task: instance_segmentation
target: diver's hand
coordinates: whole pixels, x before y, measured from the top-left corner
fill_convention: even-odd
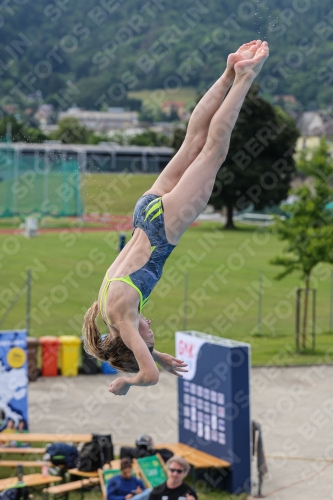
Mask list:
[[[189,372],[186,368],[188,365],[183,362],[183,361],[176,358],[166,353],[158,353],[158,359],[155,360],[160,364],[162,368],[171,373],[177,376],[182,377],[184,376],[180,373],[183,372]]]
[[[109,392],[113,393],[115,395],[121,396],[125,396],[129,390],[131,386],[127,381],[125,377],[119,377],[113,381],[110,385],[109,388]]]

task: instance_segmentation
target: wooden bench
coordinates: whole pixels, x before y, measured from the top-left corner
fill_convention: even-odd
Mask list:
[[[173,452],[174,454],[182,457],[191,465],[196,469],[205,468],[227,468],[231,467],[231,463],[222,459],[216,457],[191,447],[187,445],[182,443],[178,443],[172,444],[166,443],[168,444],[160,444],[155,446],[156,449],[162,448],[166,448]]]
[[[178,443],[172,444],[167,443],[154,446],[157,449],[162,448],[166,448],[173,452],[175,456],[178,455],[185,459],[192,467],[192,481],[194,485],[196,481],[196,473],[197,469],[225,469],[231,467],[231,463],[224,460],[191,447],[182,443]]]
[[[89,442],[93,439],[91,434],[64,434],[30,433],[25,433],[19,436],[22,441],[24,439],[25,442],[44,442],[49,443],[55,442],[70,443],[84,443]],[[6,433],[0,435],[0,441],[3,442],[18,441],[18,433]]]
[[[23,475],[23,481],[26,486],[38,486],[52,483],[59,482],[63,479],[59,476],[43,476],[40,472],[35,474]],[[7,489],[16,485],[18,481],[17,477],[10,477],[12,478],[0,479],[0,491]]]
[[[74,469],[70,469],[67,471],[70,475],[82,477],[87,478],[94,478],[98,477],[98,473],[97,471],[89,472],[80,471],[79,469],[75,468]]]
[[[33,461],[12,460],[0,460],[0,467],[16,467],[20,465],[28,467],[43,467],[41,466],[46,465],[49,467],[53,466],[51,462]]]
[[[45,448],[22,447],[0,447],[0,454],[43,454],[47,451],[46,450]]]
[[[46,448],[31,448],[27,446],[26,448],[22,448],[18,446],[17,448],[4,447],[0,447],[0,456],[2,452],[3,454],[10,453],[14,453],[18,455],[23,454],[21,455],[26,455],[43,454],[46,452]]]
[[[70,469],[67,471],[70,475],[83,477],[88,478],[94,477],[98,477],[99,474],[98,471],[94,472],[83,472],[76,468],[72,469]],[[120,469],[120,459],[115,459],[110,462],[110,468],[113,469]]]
[[[121,463],[121,459],[114,459],[113,461],[112,459],[110,463],[111,469],[120,469]]]
[[[44,489],[43,491],[48,499],[49,494],[55,496],[60,495],[64,495],[67,497],[69,492],[77,490],[81,490],[82,493],[84,487],[92,486],[99,483],[99,477],[92,477],[94,478],[84,479],[80,480],[62,484],[61,485],[53,486]]]

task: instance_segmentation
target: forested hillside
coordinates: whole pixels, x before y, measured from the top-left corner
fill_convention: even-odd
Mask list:
[[[103,105],[124,105],[127,91],[147,88],[152,89],[165,87],[194,86],[199,91],[223,71],[227,54],[246,41],[258,38],[269,40],[271,55],[260,76],[261,92],[269,96],[285,94],[295,96],[303,110],[329,106],[333,97],[333,13],[331,0],[261,0],[255,1],[201,0],[14,0],[2,2],[0,13],[0,86],[2,104],[19,101],[24,102],[39,89],[45,102],[49,102],[60,108],[66,108],[73,103],[90,108],[101,109]]]

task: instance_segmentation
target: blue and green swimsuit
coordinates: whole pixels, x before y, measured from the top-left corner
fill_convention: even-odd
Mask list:
[[[106,318],[106,303],[107,293],[110,283],[114,281],[122,281],[133,287],[138,292],[140,299],[139,309],[141,313],[143,307],[147,302],[153,289],[156,285],[161,277],[165,262],[175,247],[167,241],[165,230],[163,205],[161,197],[152,194],[148,194],[141,197],[138,201],[135,207],[133,217],[133,231],[138,227],[142,229],[148,237],[151,247],[151,255],[147,263],[138,270],[126,276],[118,278],[108,278],[107,273],[105,284],[101,295],[100,304],[100,312],[103,305]]]

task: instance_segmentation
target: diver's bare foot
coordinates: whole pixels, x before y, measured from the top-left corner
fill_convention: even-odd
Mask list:
[[[259,73],[264,63],[269,55],[269,48],[267,42],[263,42],[257,49],[255,54],[253,58],[236,62],[234,66],[235,74],[236,72],[236,77],[247,75],[254,79]]]
[[[238,62],[245,60],[252,59],[257,51],[261,44],[261,40],[253,40],[252,42],[246,43],[239,47],[239,49],[234,53],[229,54],[227,61],[227,70],[234,73],[234,65]]]

